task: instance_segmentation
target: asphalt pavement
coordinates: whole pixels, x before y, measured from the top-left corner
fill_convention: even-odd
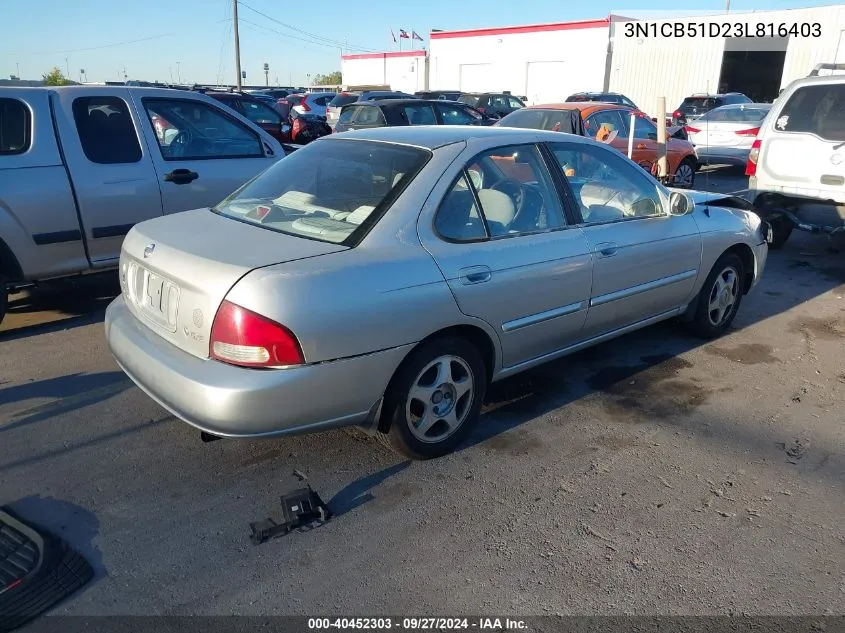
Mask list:
[[[0,333],[0,502],[61,534],[97,568],[97,579],[54,613],[85,615],[292,614],[453,613],[562,614],[845,614],[845,468],[843,418],[845,395],[845,244],[796,232],[782,251],[772,251],[762,284],[744,300],[733,330],[717,341],[703,343],[672,322],[658,325],[494,385],[477,431],[458,453],[430,462],[407,462],[358,430],[345,430],[279,440],[201,442],[196,431],[167,414],[127,380],[111,358],[103,337],[103,309],[118,290],[112,277],[86,280],[15,296]],[[247,524],[279,512],[279,495],[298,485],[290,473],[301,469],[338,515],[325,526],[252,547]],[[699,174],[698,187],[728,192],[744,188],[740,173]]]

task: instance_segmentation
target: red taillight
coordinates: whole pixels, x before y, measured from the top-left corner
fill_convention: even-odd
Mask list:
[[[215,317],[211,330],[209,354],[210,358],[226,363],[246,367],[278,367],[304,364],[303,355],[299,344],[293,333],[283,326],[267,318],[227,301],[223,301]]]
[[[759,158],[761,142],[758,138],[753,143],[748,157],[745,174],[747,176],[755,176],[756,174],[757,162]]]
[[[736,131],[736,134],[742,136],[756,136],[759,132],[760,128],[754,128]]]
[[[301,119],[296,118],[293,120],[292,131],[292,137],[295,138],[303,129],[304,125]]]
[[[311,110],[311,108],[305,99],[303,99],[300,104],[303,110],[303,111],[307,112]]]
[[[682,112],[680,110],[676,110],[672,115],[674,119],[681,119],[683,116]]]
[[[685,126],[685,129],[687,133],[695,134],[700,132],[701,130],[700,129],[689,126]]]

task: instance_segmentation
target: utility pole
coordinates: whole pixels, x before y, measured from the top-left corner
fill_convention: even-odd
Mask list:
[[[265,75],[265,86],[269,88],[269,65],[268,63],[264,63],[263,67]]]
[[[729,13],[730,9],[730,0],[726,0],[726,13]]]
[[[69,62],[69,58],[67,57],[65,57],[66,65],[66,69],[67,73],[66,77],[70,80],[71,76],[70,77]]]
[[[234,41],[236,73],[236,85],[239,92],[242,88],[242,77],[240,55],[238,17],[238,0],[233,0],[233,23]]]

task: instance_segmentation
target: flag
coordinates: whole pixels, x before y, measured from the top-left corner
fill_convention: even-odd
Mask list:
[[[412,31],[412,39],[415,40],[423,41],[423,38],[414,31]]]
[[[390,30],[391,36],[394,42],[398,41],[397,40],[395,34],[391,28]]]
[[[410,39],[410,37],[408,33],[404,29],[400,29],[400,36],[399,34],[400,39]]]

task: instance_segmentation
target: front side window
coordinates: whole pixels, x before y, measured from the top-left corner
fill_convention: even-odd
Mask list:
[[[366,232],[388,209],[399,192],[411,181],[430,158],[430,152],[418,148],[365,141],[338,140],[305,145],[277,163],[220,204],[214,211],[221,215],[279,232],[332,243],[350,243]]]
[[[100,97],[78,97],[73,101],[72,110],[77,130],[85,156],[92,162],[100,164],[118,164],[135,163],[141,160],[142,152],[134,124],[130,114],[128,104],[121,98],[109,96]]]
[[[263,149],[259,137],[253,131],[225,115],[220,110],[200,101],[173,99],[143,99],[143,104],[155,130],[162,156],[165,160],[220,159],[252,157],[263,157]]]
[[[519,109],[525,106],[524,105],[520,100],[519,100],[514,97],[509,97],[508,99],[508,103],[511,109]]]
[[[614,150],[600,146],[566,143],[553,143],[550,147],[578,202],[583,220],[588,224],[599,224],[618,220],[666,216],[659,184],[634,165],[627,161]]]
[[[845,84],[822,84],[800,87],[791,95],[774,122],[775,129],[779,131],[812,134],[828,141],[845,141]]]
[[[600,138],[605,141],[612,136],[627,134],[627,126],[625,120],[618,109],[600,111],[588,117],[584,123],[586,135],[593,139]]]
[[[409,125],[436,125],[437,121],[435,116],[433,107],[430,105],[406,106],[402,109],[403,116],[407,121]]]
[[[241,100],[241,104],[244,114],[248,119],[257,124],[281,124],[281,120],[278,114],[269,107],[257,102],[246,100]]]
[[[0,155],[10,155],[24,153],[29,149],[31,142],[31,118],[29,109],[24,103],[16,99],[0,98]]]
[[[634,136],[638,139],[642,139],[657,140],[657,129],[654,123],[641,114],[635,114],[634,121]],[[629,116],[629,113],[625,113],[625,116]]]
[[[539,149],[534,144],[499,148],[479,154],[470,161],[466,176],[458,180],[438,210],[435,227],[452,227],[454,232],[449,236],[440,228],[441,235],[455,241],[475,241],[486,235],[492,238],[514,236],[559,228],[564,225],[562,209],[558,195]],[[480,204],[480,217],[483,222],[483,232],[479,228],[477,204]]]

